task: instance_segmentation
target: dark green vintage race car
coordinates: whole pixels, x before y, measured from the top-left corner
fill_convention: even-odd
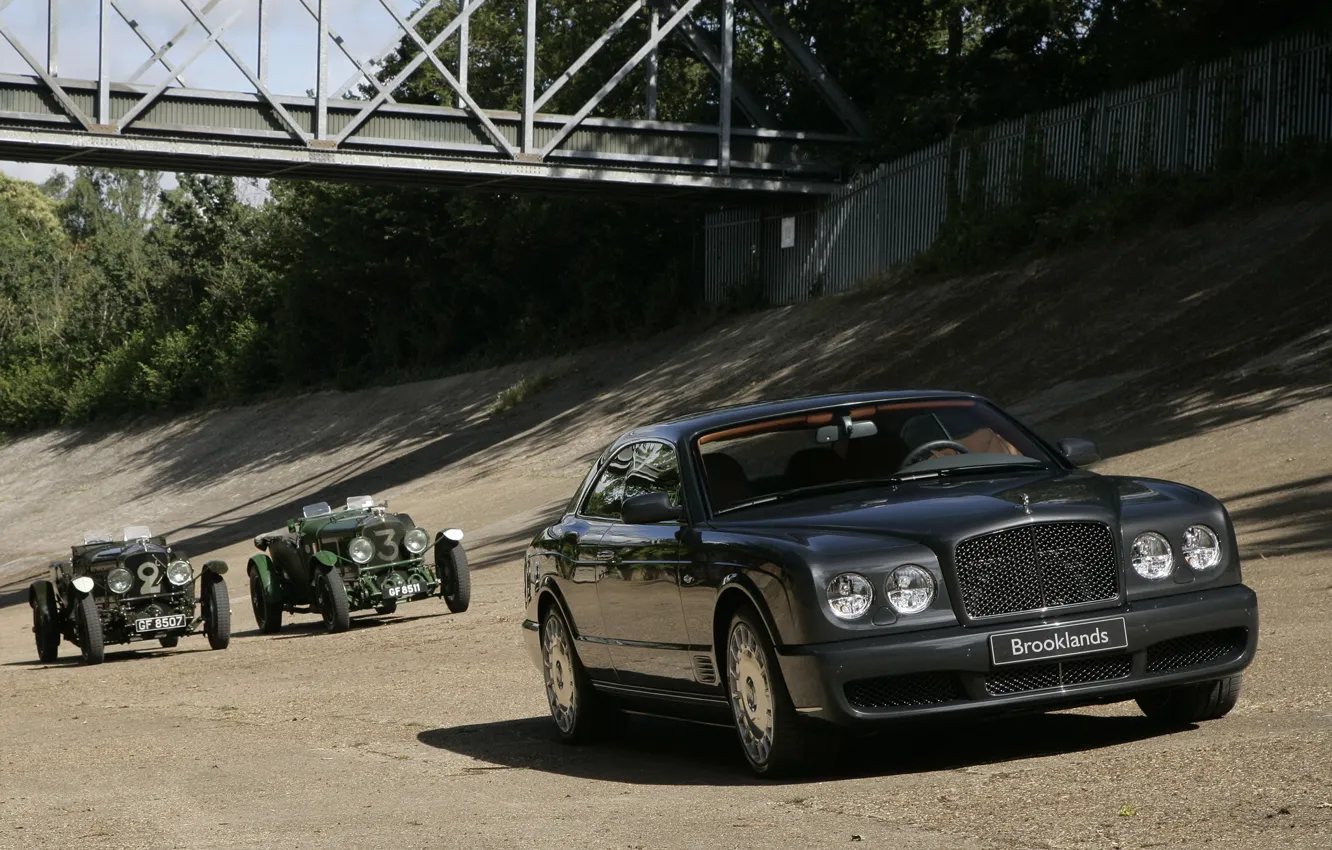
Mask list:
[[[406,514],[388,512],[386,504],[366,496],[349,498],[342,509],[336,510],[323,502],[303,507],[302,517],[288,522],[287,533],[259,536],[253,542],[264,553],[251,556],[248,566],[250,593],[256,622],[265,634],[279,632],[284,612],[320,613],[329,632],[340,632],[350,628],[350,612],[371,609],[380,614],[392,614],[400,603],[439,595],[454,614],[466,610],[470,600],[470,575],[459,529],[440,531],[433,540],[434,564],[427,563],[425,555],[433,547],[430,535]]]
[[[222,561],[209,561],[197,572],[184,556],[168,547],[165,537],[153,536],[146,526],[125,527],[121,542],[112,542],[104,532],[88,532],[82,545],[73,546],[70,559],[50,564],[50,578],[39,580],[30,585],[29,598],[39,659],[44,662],[56,661],[62,637],[79,647],[83,663],[101,663],[106,644],[123,644],[155,639],[164,647],[175,647],[182,635],[194,634],[202,627],[212,649],[226,649],[230,638],[230,602],[223,578],[228,566]],[[197,598],[194,590],[196,580],[200,584]],[[196,616],[196,602],[202,606]]]

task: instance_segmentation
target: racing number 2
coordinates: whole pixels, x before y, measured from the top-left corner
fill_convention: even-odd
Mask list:
[[[160,580],[162,573],[160,566],[150,560],[140,565],[137,570],[137,575],[141,582],[140,594],[145,595],[156,594],[161,592]]]

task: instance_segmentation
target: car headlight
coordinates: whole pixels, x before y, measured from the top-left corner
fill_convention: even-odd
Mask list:
[[[904,565],[895,569],[885,582],[885,592],[889,605],[901,614],[913,614],[925,610],[933,600],[936,586],[933,578],[928,571],[917,565]]]
[[[1173,567],[1173,554],[1168,541],[1161,534],[1149,531],[1141,534],[1134,540],[1132,548],[1132,564],[1134,571],[1144,578],[1155,580],[1169,576]]]
[[[130,572],[123,568],[115,568],[107,574],[107,586],[110,591],[117,594],[122,594],[127,592],[132,585],[132,576]]]
[[[413,554],[421,554],[429,546],[430,538],[428,534],[424,529],[417,527],[407,532],[404,538],[404,546]]]
[[[193,577],[193,573],[191,565],[188,562],[181,560],[170,562],[167,568],[166,573],[168,581],[172,584],[178,586],[184,585],[192,581]]]
[[[842,620],[854,620],[862,616],[869,610],[873,597],[873,590],[869,581],[863,576],[856,573],[844,573],[832,579],[827,588],[828,601],[833,614]]]
[[[1204,525],[1193,525],[1184,531],[1182,550],[1184,560],[1195,571],[1202,572],[1213,568],[1221,562],[1221,546],[1219,538],[1213,530]]]
[[[360,564],[364,564],[369,562],[373,556],[374,552],[374,546],[372,542],[364,537],[355,537],[348,545],[348,551],[349,555],[354,562]]]

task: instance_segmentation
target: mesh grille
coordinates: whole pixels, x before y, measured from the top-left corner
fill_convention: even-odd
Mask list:
[[[1244,627],[1185,636],[1162,642],[1150,647],[1147,652],[1147,672],[1152,673],[1170,672],[1235,659],[1242,654],[1247,644],[1247,631]]]
[[[956,675],[948,673],[926,673],[874,678],[850,682],[845,685],[844,691],[849,702],[859,708],[886,708],[930,705],[965,699],[965,694]]]
[[[1108,526],[1098,523],[1069,522],[1025,526],[968,539],[958,545],[955,554],[956,571],[965,611],[969,617],[986,617],[1112,599],[1118,595],[1118,570],[1113,537]]]
[[[987,693],[996,696],[1125,678],[1131,673],[1131,655],[1118,655],[1104,658],[1082,659],[1023,667],[1018,669],[998,671],[987,677],[985,685]]]

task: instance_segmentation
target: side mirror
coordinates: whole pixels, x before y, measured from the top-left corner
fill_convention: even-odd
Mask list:
[[[668,493],[663,492],[653,492],[631,497],[623,502],[621,510],[622,522],[632,525],[638,525],[681,520],[683,516],[683,508],[670,504]]]
[[[1086,466],[1096,462],[1101,459],[1093,441],[1079,438],[1066,438],[1058,442],[1057,447],[1070,463],[1078,467]]]

